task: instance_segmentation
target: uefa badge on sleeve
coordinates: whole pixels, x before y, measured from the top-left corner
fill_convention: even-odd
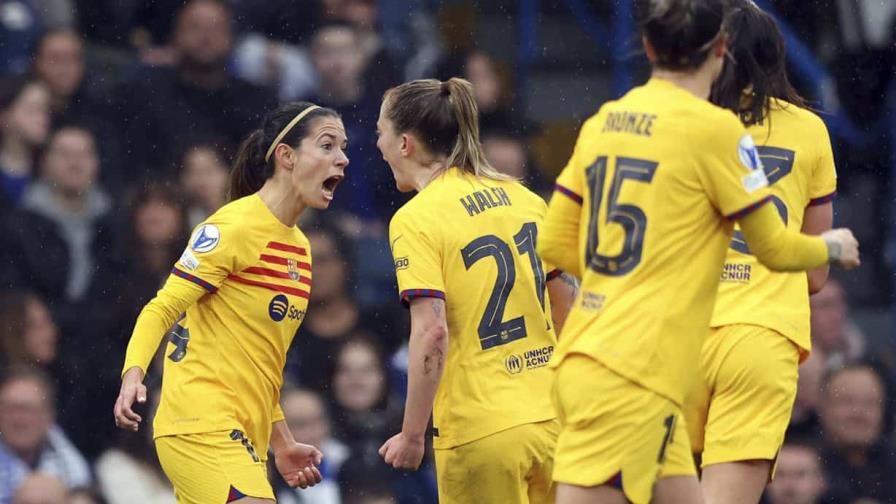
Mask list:
[[[201,253],[206,253],[214,250],[220,241],[220,232],[216,225],[210,224],[203,224],[194,234],[194,236],[191,241],[191,248],[194,252]]]

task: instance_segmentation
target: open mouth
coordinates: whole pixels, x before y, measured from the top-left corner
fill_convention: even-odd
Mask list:
[[[332,200],[336,188],[342,180],[344,178],[343,175],[336,175],[326,178],[322,185],[322,190],[324,195],[328,200]]]

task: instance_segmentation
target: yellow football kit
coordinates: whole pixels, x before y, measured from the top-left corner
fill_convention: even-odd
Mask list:
[[[545,260],[582,277],[581,292],[566,322],[552,366],[559,367],[556,396],[563,426],[558,441],[554,480],[586,487],[617,482],[633,503],[649,502],[655,477],[671,450],[686,457],[690,448],[686,436],[674,435],[681,427],[681,407],[707,333],[722,266],[735,220],[746,219],[779,238],[790,257],[781,267],[811,267],[826,263],[828,250],[821,239],[778,234],[780,226],[762,206],[772,198],[754,143],[735,116],[667,81],[655,78],[616,101],[609,102],[583,126],[570,162],[559,177],[538,248]],[[583,417],[574,400],[603,381],[604,401],[580,407],[588,412]],[[577,379],[564,379],[566,365],[581,369]],[[586,366],[569,355],[581,355],[596,362]],[[640,408],[619,408],[620,400],[639,404]],[[642,411],[652,419],[645,426]],[[758,221],[746,216],[755,210]],[[765,243],[763,250],[777,250]]]
[[[798,363],[810,352],[809,301],[806,273],[772,272],[751,254],[740,232],[736,231],[723,267],[717,300],[711,323],[713,329],[705,344],[701,361],[702,374],[686,403],[685,413],[694,451],[702,454],[702,465],[752,459],[774,459],[783,441],[796,393]],[[811,112],[786,102],[774,101],[767,121],[749,128],[763,163],[775,207],[786,226],[794,230],[801,230],[805,209],[810,206],[829,203],[836,193],[836,173],[828,132],[820,118]]]
[[[526,480],[519,480],[520,470],[527,474],[536,465],[549,481],[553,439],[548,422],[556,417],[550,400],[551,372],[546,366],[557,343],[550,318],[550,305],[545,286],[552,274],[534,250],[546,208],[543,200],[518,183],[473,177],[454,167],[437,177],[397,212],[390,223],[390,238],[401,299],[406,302],[415,297],[436,297],[445,299],[449,337],[447,363],[435,400],[433,420],[440,502],[519,502],[514,495],[528,495]],[[519,426],[536,423],[550,441],[538,441],[548,448],[516,465],[530,468],[509,471],[510,461],[498,462],[505,454],[488,448],[502,442],[485,438]],[[500,479],[523,490],[488,501],[484,493]],[[537,441],[518,439],[518,443],[535,446]],[[483,466],[483,473],[466,469],[476,466]],[[458,470],[463,472],[463,478],[454,477]],[[485,478],[478,485],[475,478]]]
[[[308,241],[299,228],[283,225],[256,194],[228,203],[196,228],[187,247],[159,294],[141,311],[128,347],[124,370],[137,366],[145,372],[163,335],[168,334],[161,402],[154,421],[154,433],[161,457],[178,457],[162,462],[182,502],[222,502],[232,494],[229,486],[210,487],[209,482],[223,481],[212,466],[227,469],[224,474],[244,474],[232,484],[234,493],[270,498],[264,468],[273,422],[284,420],[278,404],[286,353],[307,309],[311,280],[311,258]],[[197,490],[177,485],[193,481],[212,492],[196,500]],[[252,477],[250,488],[239,488],[235,483]],[[215,453],[215,465],[199,459]],[[196,464],[186,463],[183,457],[195,457]],[[195,469],[198,474],[174,474]],[[255,467],[255,472],[244,473],[247,466]],[[257,495],[259,487],[266,489],[265,495]]]

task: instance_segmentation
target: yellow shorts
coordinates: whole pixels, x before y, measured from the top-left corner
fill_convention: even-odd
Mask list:
[[[691,460],[691,450],[678,406],[670,400],[638,385],[613,372],[592,358],[579,354],[574,354],[566,357],[558,367],[554,389],[554,398],[562,428],[558,439],[554,475],[555,482],[587,487],[592,487],[605,484],[614,486],[623,491],[629,501],[635,504],[646,504],[650,502],[654,485],[664,464],[668,459]],[[697,473],[691,462],[691,475]]]
[[[543,422],[523,424],[450,449],[438,449],[434,450],[440,504],[500,503],[505,504],[543,504],[553,503],[555,493],[551,478],[554,450],[560,425],[556,419]]]
[[[274,500],[274,495],[267,476],[265,463],[241,431],[234,430],[196,434],[164,436],[154,440],[161,466],[174,487],[178,504],[225,504],[247,496]]]
[[[702,349],[700,379],[686,400],[684,411],[691,443],[695,453],[702,454],[702,466],[744,460],[774,460],[783,442],[796,394],[800,350],[794,343],[776,331],[758,326],[746,325],[731,325],[713,329]],[[668,471],[677,470],[669,466]]]

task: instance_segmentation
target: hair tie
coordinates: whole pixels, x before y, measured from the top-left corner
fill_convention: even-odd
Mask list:
[[[295,116],[277,135],[267,151],[265,157],[265,162],[268,162],[276,147],[282,140],[287,133],[306,116],[311,112],[322,107],[315,105],[311,105]]]
[[[446,96],[450,96],[451,92],[448,81],[445,81],[440,83],[440,91],[441,95]]]

